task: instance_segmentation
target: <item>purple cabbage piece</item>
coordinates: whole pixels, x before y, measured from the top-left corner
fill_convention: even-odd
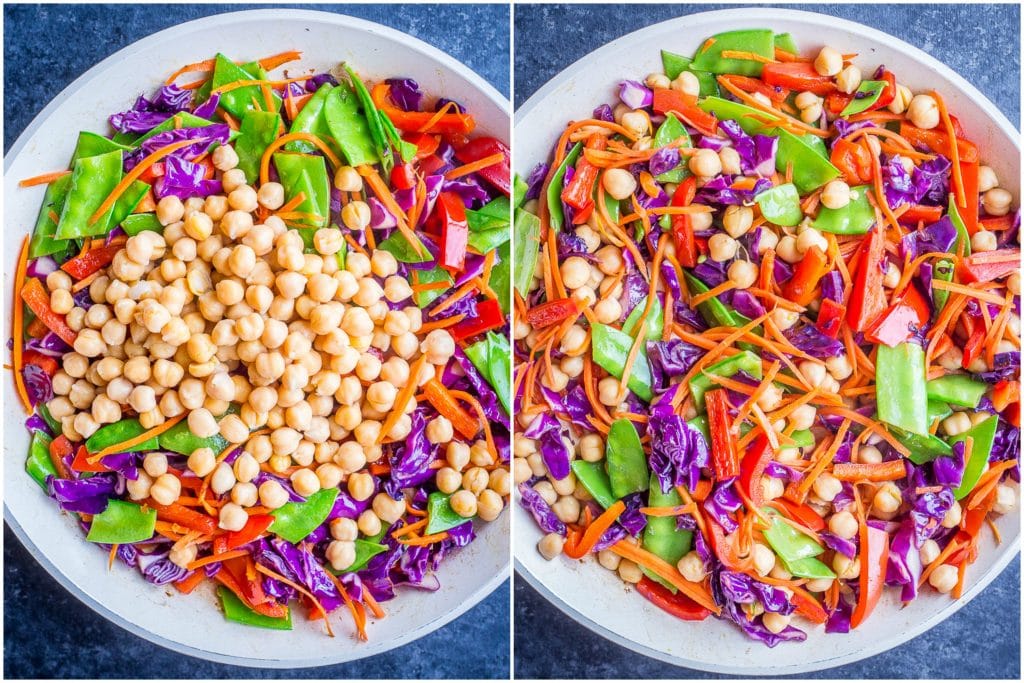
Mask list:
[[[737,530],[739,525],[730,515],[736,512],[742,506],[742,502],[733,488],[734,479],[729,479],[718,483],[703,504],[703,508],[718,524],[727,533],[731,533]]]
[[[280,557],[290,571],[291,576],[285,574],[286,578],[292,579],[304,587],[315,596],[327,612],[331,612],[343,605],[344,600],[321,562],[308,550],[304,547],[298,547],[279,537],[270,539],[269,544]]]
[[[902,586],[901,601],[908,602],[917,597],[917,587],[922,571],[922,565],[919,549],[915,542],[915,534],[914,523],[910,520],[905,520],[892,538],[890,545],[889,558],[886,574],[886,585]]]
[[[752,319],[762,316],[767,311],[759,300],[749,292],[745,290],[737,290],[732,292],[732,295],[730,304],[737,312],[746,317]]]
[[[853,605],[849,603],[841,593],[835,609],[829,612],[825,630],[826,633],[848,633],[851,629],[851,621],[853,610]]]
[[[192,91],[182,89],[174,85],[162,86],[156,97],[151,101],[142,96],[137,99],[132,109],[124,112],[117,113],[109,117],[110,124],[121,133],[145,133],[164,122],[168,118],[175,113],[186,110],[191,104],[193,95]]]
[[[730,601],[741,604],[752,604],[759,601],[766,611],[786,615],[792,614],[795,608],[781,588],[762,583],[743,573],[723,570],[719,574],[719,580],[723,595]]]
[[[106,509],[109,499],[116,494],[117,477],[112,474],[99,474],[85,479],[59,479],[49,475],[46,480],[48,493],[59,505],[65,511],[97,515]]]
[[[524,483],[519,485],[520,503],[523,508],[530,512],[540,528],[546,533],[555,533],[565,536],[566,532],[565,524],[561,522],[541,495],[528,484]]]
[[[844,539],[830,532],[824,531],[820,531],[819,536],[824,544],[829,548],[847,557],[852,558],[857,556],[857,544],[855,539]]]
[[[952,445],[953,456],[941,456],[932,461],[932,467],[933,477],[937,485],[955,488],[961,484],[965,469],[965,444],[962,440]]]
[[[1020,429],[1000,418],[998,422],[992,450],[989,457],[989,462],[998,462],[1013,459],[1020,459]],[[1007,475],[1011,477],[1016,481],[1020,482],[1020,467],[1019,463],[1007,471]]]
[[[409,77],[405,79],[388,79],[385,81],[390,87],[390,96],[395,105],[404,111],[420,111],[422,104],[423,94],[420,90],[417,82]]]
[[[651,174],[657,176],[672,170],[679,165],[681,157],[678,149],[671,147],[663,147],[655,152],[648,162],[648,167]]]
[[[491,198],[489,193],[481,183],[476,180],[475,174],[471,174],[455,180],[444,180],[441,186],[441,191],[449,192],[455,192],[463,201],[467,208],[478,208],[489,202]]]
[[[727,262],[714,261],[710,257],[702,261],[692,270],[692,274],[710,289],[712,289],[722,284],[728,279],[727,270]]]
[[[21,371],[30,403],[34,407],[38,404],[47,402],[54,396],[51,378],[39,365],[30,363],[24,365]]]
[[[860,129],[875,126],[874,122],[867,120],[852,123],[844,119],[840,118],[834,121],[834,125],[838,135],[836,139],[843,138]]]
[[[124,169],[127,173],[143,159],[154,152],[174,143],[186,140],[194,141],[195,143],[177,150],[168,158],[193,159],[206,152],[215,144],[227,144],[230,138],[231,130],[227,124],[213,124],[197,128],[185,128],[165,131],[145,140],[138,148],[124,155]]]
[[[900,254],[902,258],[913,260],[922,254],[932,252],[948,252],[955,241],[957,234],[956,229],[949,216],[943,216],[940,220],[919,230],[907,234],[900,242]]]
[[[843,303],[843,285],[840,273],[836,271],[831,271],[823,277],[821,281],[821,291],[822,299],[830,299],[835,302],[841,304]]]
[[[370,227],[375,230],[382,229],[388,229],[397,227],[397,218],[375,197],[370,197],[367,202],[371,209]]]
[[[623,527],[631,536],[636,537],[642,532],[647,523],[647,518],[640,510],[644,503],[643,498],[639,493],[634,493],[622,499],[626,506],[616,522]]]
[[[914,525],[915,537],[915,544],[918,548],[927,540],[939,532],[942,528],[940,524],[945,515],[955,501],[951,488],[944,488],[939,492],[930,492],[917,496],[910,511],[910,517]]]
[[[184,579],[192,572],[169,561],[169,550],[157,555],[140,554],[137,559],[140,571],[147,582],[157,585],[164,585]]]
[[[526,179],[526,183],[528,187],[525,197],[526,201],[538,198],[540,194],[541,188],[550,168],[548,164],[542,162],[537,164],[532,170]]]
[[[26,429],[31,433],[36,432],[52,436],[49,426],[43,418],[38,413],[34,413],[26,419],[25,424]]]
[[[193,115],[201,119],[211,120],[216,113],[220,99],[220,93],[213,93],[206,101],[201,104],[193,111]]]
[[[466,108],[458,102],[450,99],[442,97],[438,99],[435,105],[435,111],[440,111],[450,104],[453,106],[454,112],[462,114],[467,112]]]
[[[795,330],[791,329],[784,332],[784,336],[788,339],[793,346],[813,357],[822,360],[843,354],[844,347],[841,342],[824,334],[814,325],[808,324]]]
[[[333,86],[339,85],[337,79],[329,73],[320,73],[312,76],[304,83],[304,88],[306,92],[315,93],[319,88],[325,84]],[[290,87],[297,84],[289,84]]]
[[[220,180],[212,179],[204,179],[206,167],[179,158],[173,154],[165,159],[165,174],[155,182],[154,193],[158,199],[173,195],[183,200],[193,197],[204,197],[222,192],[222,185]]]
[[[432,479],[434,472],[429,467],[435,458],[436,444],[431,444],[425,435],[426,421],[424,409],[417,409],[413,414],[411,420],[412,425],[411,430],[404,443],[395,448],[390,459],[391,469],[389,481],[385,485],[385,490],[394,498],[400,497],[401,489],[418,485]]]
[[[497,395],[463,351],[456,345],[453,357],[462,369],[468,382],[472,387],[477,398],[481,405],[488,420],[501,426],[507,430],[510,430],[510,423]]]
[[[704,204],[735,205],[747,204],[751,203],[756,195],[772,187],[771,181],[766,178],[759,178],[752,189],[739,190],[731,188],[732,176],[721,175],[711,180],[702,187],[697,193],[694,203]]]
[[[625,80],[620,82],[619,99],[625,104],[632,109],[641,109],[650,106],[653,102],[653,92],[648,88],[639,82],[631,80]]]
[[[161,124],[172,115],[168,113],[131,110],[111,115],[108,120],[114,128],[122,133],[144,133]]]
[[[700,431],[689,425],[681,416],[657,414],[650,417],[648,425],[648,432],[651,438],[649,461],[650,468],[656,475],[662,490],[665,494],[674,487],[680,485],[685,485],[691,490],[695,489],[700,478],[701,468],[708,466],[710,457],[708,445]]]
[[[1019,351],[1009,351],[995,354],[993,360],[993,366],[991,370],[973,375],[975,379],[990,384],[994,384],[1002,380],[1006,380],[1014,378],[1020,374],[1021,360]]]
[[[711,149],[717,152],[727,147],[732,147],[730,141],[725,139],[707,136],[701,136],[696,144],[696,148]]]
[[[909,173],[903,166],[898,154],[888,158],[882,169],[884,189],[888,203],[894,208],[907,204],[943,205],[948,197],[951,162],[943,156],[939,155],[934,159],[923,162]]]
[[[547,412],[537,416],[524,432],[524,436],[538,441],[542,458],[550,474],[557,480],[563,479],[569,475],[571,455],[571,449],[565,437],[565,431],[558,420]]]
[[[733,148],[737,151],[740,158],[740,166],[743,173],[747,175],[770,176],[775,173],[775,159],[778,143],[778,138],[759,134],[752,137],[747,134],[736,121],[728,120],[719,121],[719,128],[731,139]]]
[[[55,358],[59,358],[73,349],[58,336],[52,332],[47,332],[43,337],[39,338],[32,337],[26,341],[25,349],[35,351],[44,355]]]
[[[647,357],[651,369],[656,391],[664,391],[669,387],[671,379],[684,376],[704,354],[704,350],[678,339],[674,339],[666,341],[648,341],[646,345]]]
[[[737,603],[727,600],[723,608],[723,615],[738,625],[748,637],[761,642],[771,649],[781,642],[788,641],[800,642],[806,639],[806,633],[792,626],[787,626],[780,632],[776,634],[766,628],[763,624],[763,616],[759,616],[749,620]]]
[[[606,103],[599,106],[593,110],[592,115],[593,119],[610,123],[615,121],[613,111],[610,105]]]

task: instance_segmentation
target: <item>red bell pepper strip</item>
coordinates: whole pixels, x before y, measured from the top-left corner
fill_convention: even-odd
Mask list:
[[[846,308],[843,304],[837,303],[830,299],[823,299],[820,306],[816,326],[818,330],[827,336],[837,340],[842,324],[846,314]]]
[[[1000,380],[993,388],[991,400],[996,410],[1003,411],[1007,406],[1020,400],[1020,382],[1017,380]]]
[[[803,257],[796,267],[792,276],[783,286],[782,291],[784,296],[799,305],[806,306],[814,299],[816,289],[820,280],[828,271],[828,257],[816,246],[812,246],[808,251],[804,253]]]
[[[504,316],[497,300],[490,299],[477,304],[477,317],[470,319],[464,319],[451,328],[451,333],[456,342],[482,333],[503,326],[505,322]]]
[[[828,614],[815,598],[808,593],[804,588],[796,587],[793,590],[792,600],[796,612],[802,616],[817,624],[823,624],[827,622],[828,618]]]
[[[823,106],[827,113],[837,118],[853,99],[852,95],[836,91],[825,96]]]
[[[865,237],[859,249],[858,264],[853,279],[853,286],[847,308],[847,323],[854,331],[863,332],[870,324],[885,308],[886,302],[882,284],[884,275],[880,266],[884,252],[885,237],[876,226]]]
[[[979,191],[979,164],[975,162],[966,162],[961,159],[960,168],[963,189],[966,201],[965,206],[961,206],[957,202],[957,210],[969,235],[973,236],[979,230],[979,206],[980,202]]]
[[[705,394],[711,443],[712,457],[712,469],[716,479],[720,481],[738,476],[740,472],[740,466],[736,451],[735,441],[731,432],[731,420],[729,414],[729,401],[726,389],[716,389]]]
[[[820,96],[827,95],[838,88],[832,78],[818,74],[811,62],[778,62],[765,64],[762,71],[762,80],[768,85],[781,87],[796,91],[809,91]]]
[[[48,449],[50,458],[59,478],[64,479],[70,478],[70,474],[64,461],[66,457],[72,453],[73,449],[73,445],[67,437],[62,434],[52,440]]]
[[[851,617],[851,627],[856,628],[867,619],[877,604],[883,591],[889,555],[889,537],[887,531],[862,523],[860,530],[860,558],[861,570],[859,580],[859,598]]]
[[[797,522],[814,531],[820,531],[825,529],[826,524],[823,518],[812,508],[808,505],[803,503],[796,503],[785,498],[777,498],[773,502],[784,509],[787,515]]]
[[[468,224],[462,199],[455,192],[441,192],[437,200],[436,213],[437,219],[440,224],[441,243],[438,262],[441,267],[451,272],[459,272],[464,268],[468,241]]]
[[[860,184],[867,183],[872,180],[873,174],[870,154],[863,146],[849,142],[842,137],[834,141],[830,158],[831,163],[839,169],[851,184]]]
[[[267,602],[265,594],[261,596],[262,602],[254,603],[252,598],[255,592],[255,587],[249,587],[254,583],[260,583],[259,581],[243,583],[225,567],[231,561],[225,561],[213,577],[226,587],[248,606],[255,611],[268,617],[281,618],[287,616],[287,608],[283,605],[273,602]]]
[[[154,180],[165,175],[165,162],[160,161],[150,165],[140,176],[141,181],[152,184]]]
[[[697,106],[697,98],[691,95],[687,95],[673,89],[654,88],[653,93],[653,109],[655,113],[662,114],[673,112],[696,128],[713,133],[717,132],[718,121],[715,116],[704,111]]]
[[[86,447],[82,444],[78,449],[71,465],[72,469],[77,472],[103,473],[113,471],[102,463],[102,459],[95,463],[89,464],[88,459],[90,456]]]
[[[62,264],[61,269],[77,280],[82,280],[110,264],[118,252],[124,247],[123,243],[116,243],[90,250],[79,256],[73,258]]]
[[[867,109],[873,111],[882,109],[886,107],[895,99],[896,91],[897,91],[895,75],[887,70],[883,70],[881,79],[887,82],[886,86],[876,102]]]
[[[584,209],[576,211],[576,212],[572,219],[573,225],[581,225],[587,222],[593,214],[595,207],[595,203],[592,201],[586,205]]]
[[[561,322],[572,316],[578,315],[579,311],[577,302],[571,297],[557,299],[535,306],[527,311],[525,317],[527,322],[534,328],[541,328]]]
[[[397,164],[392,170],[390,176],[392,187],[401,190],[407,190],[413,188],[416,183],[416,178],[415,171],[410,163]]]
[[[941,219],[943,207],[937,206],[912,205],[898,217],[900,222],[911,225],[915,225],[919,222],[923,222],[927,224],[934,223]]]
[[[962,320],[965,320],[965,327],[970,326],[969,336],[963,347],[963,354],[962,367],[967,369],[982,352],[986,335],[986,330],[982,324],[974,323],[970,316],[963,316]],[[971,324],[966,322],[971,320]]]
[[[910,339],[913,335],[913,326],[919,326],[918,313],[910,306],[902,303],[898,303],[891,306],[878,317],[865,334],[865,339],[873,343],[893,347]]]
[[[741,489],[746,493],[755,506],[759,507],[765,502],[761,482],[766,467],[775,455],[766,437],[762,434],[750,445],[741,462],[739,480]]]
[[[712,614],[710,610],[700,605],[681,592],[673,593],[661,584],[644,576],[637,585],[637,591],[645,598],[659,608],[677,618],[688,621],[702,621]]]
[[[1011,229],[1015,218],[1013,213],[1002,216],[990,216],[980,219],[979,223],[985,230],[997,232]]]
[[[791,92],[789,88],[778,86],[772,86],[759,79],[738,75],[724,75],[720,77],[746,93],[759,93],[769,98],[772,103],[777,106],[788,98]]]
[[[591,164],[584,158],[580,158],[575,165],[575,171],[568,185],[563,189],[561,197],[564,202],[578,211],[593,210],[593,191],[598,175],[599,169]],[[603,150],[606,145],[606,137],[594,134],[586,142],[586,149]]]
[[[22,356],[22,366],[33,365],[37,366],[51,378],[55,375],[59,368],[58,360],[54,358],[33,350],[24,350]]]
[[[947,135],[936,130],[921,129],[905,122],[900,125],[900,135],[913,145],[924,145],[934,152],[943,154],[947,157],[951,156],[951,149],[949,140]],[[961,163],[977,163],[980,157],[978,148],[973,142],[957,137],[956,142]]]
[[[243,528],[238,531],[230,531],[226,537],[226,549],[231,550],[237,548],[257,539],[261,535],[265,532],[274,521],[274,517],[270,515],[251,515]]]
[[[56,313],[51,309],[49,298],[39,278],[29,278],[22,289],[21,296],[27,306],[46,326],[66,343],[73,346],[77,335],[67,324],[64,315]]]
[[[676,256],[681,266],[691,268],[697,266],[697,247],[690,217],[686,215],[676,215],[671,217],[671,228],[675,240]],[[696,190],[696,178],[691,175],[684,179],[677,187],[671,199],[671,206],[676,207],[690,206],[695,196]]]
[[[501,152],[504,156],[503,162],[485,167],[476,172],[482,177],[508,197],[511,192],[510,152],[507,145],[498,139],[491,137],[478,137],[470,141],[456,151],[455,155],[457,159],[467,164]]]
[[[434,154],[440,145],[440,138],[436,135],[429,135],[421,133],[407,133],[402,137],[405,141],[416,145],[417,149],[415,156],[415,160],[421,160]]]
[[[422,133],[461,134],[469,134],[475,129],[475,119],[469,114],[457,113],[443,114],[439,118],[435,112],[406,112],[391,104],[388,99],[389,86],[383,83],[375,85],[370,93],[376,107],[387,115],[398,130]]]
[[[924,296],[912,281],[899,298],[898,302],[910,307],[915,311],[917,318],[917,324],[920,328],[930,319],[931,315],[930,307]]]
[[[214,534],[218,528],[218,521],[211,516],[197,512],[182,505],[175,503],[168,505],[162,505],[151,499],[147,499],[146,504],[157,511],[157,518],[162,521],[171,522],[208,535]]]
[[[708,541],[717,558],[728,569],[735,571],[744,571],[752,565],[749,556],[741,560],[736,548],[736,532],[727,535],[722,528],[713,519],[705,518],[708,534]]]
[[[987,282],[1008,276],[1018,268],[1020,263],[1020,250],[1007,248],[991,252],[976,253],[963,259],[960,271],[961,278],[965,283],[980,282]]]

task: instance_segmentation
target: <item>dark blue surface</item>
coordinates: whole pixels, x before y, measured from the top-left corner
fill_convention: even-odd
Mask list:
[[[886,32],[923,49],[958,72],[996,104],[1013,123],[1020,121],[1019,7],[1008,5],[906,5],[794,5],[790,7],[854,20]],[[895,649],[864,661],[799,678],[951,678],[1020,678],[1020,563],[1019,556],[982,594],[941,625]],[[517,107],[564,68],[613,39],[655,23],[696,12],[740,7],[736,5],[517,5],[515,12],[515,102]],[[720,678],[724,676],[685,669],[644,657],[607,641],[564,615],[520,579],[515,588],[515,671],[518,678]],[[629,74],[629,64],[623,64],[623,77]]]
[[[509,582],[457,620],[420,640],[388,653],[344,665],[287,671],[252,669],[212,663],[176,654],[145,641],[106,621],[70,595],[37,564],[6,526],[4,540],[4,675],[13,678],[507,678],[509,669]],[[251,7],[242,6],[194,5],[156,6],[142,3],[131,5],[79,6],[8,6],[4,8],[5,150],[57,92],[101,60],[147,34],[203,16]],[[507,6],[453,6],[289,5],[295,7],[339,12],[384,24],[415,36],[459,59],[492,83],[501,93],[508,94],[509,11]],[[347,643],[325,639],[324,647],[352,647]],[[472,33],[451,29],[472,24]]]

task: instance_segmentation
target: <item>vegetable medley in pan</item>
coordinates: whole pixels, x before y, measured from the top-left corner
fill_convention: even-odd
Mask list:
[[[336,610],[347,607],[363,640],[368,616],[380,618],[401,585],[436,591],[438,565],[475,538],[474,524],[498,518],[510,492],[510,353],[506,320],[511,293],[509,154],[503,141],[474,134],[475,118],[455,101],[428,97],[411,78],[365,83],[350,66],[331,73],[271,77],[267,73],[301,57],[293,52],[240,64],[223,56],[181,68],[151,97],[111,117],[112,135],[82,132],[67,169],[21,182],[47,186],[35,229],[17,258],[12,346],[15,382],[32,438],[25,470],[63,511],[76,515],[87,539],[152,582],[190,593],[206,581],[215,584],[228,620],[275,629],[291,629],[290,604],[300,604],[331,633]]]
[[[596,107],[591,118],[568,123],[548,159],[515,185],[514,477],[521,500],[545,534],[537,546],[544,558],[591,556],[658,607],[683,620],[725,619],[768,646],[805,639],[808,627],[841,634],[865,624],[888,585],[906,603],[925,590],[961,596],[983,537],[999,538],[998,517],[1016,509],[1020,436],[1020,212],[986,159],[1005,151],[978,148],[937,91],[913,91],[885,66],[868,67],[829,46],[802,55],[790,36],[765,29],[727,32],[708,38],[692,58],[663,51],[664,72],[620,83],[615,104]]]

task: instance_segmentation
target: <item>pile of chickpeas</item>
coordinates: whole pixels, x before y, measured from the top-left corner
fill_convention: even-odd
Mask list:
[[[277,509],[289,501],[288,491],[272,476],[255,485],[261,471],[288,477],[296,493],[307,497],[322,489],[344,486],[355,501],[373,501],[357,520],[335,519],[327,557],[339,571],[354,563],[357,532],[371,537],[406,514],[405,503],[376,490],[366,466],[383,458],[382,441],[400,441],[410,435],[416,398],[409,399],[395,425],[382,435],[382,426],[406,384],[424,385],[454,354],[455,342],[447,330],[435,329],[421,339],[422,314],[393,254],[375,249],[370,256],[350,249],[341,268],[338,256],[346,242],[341,228],[318,228],[313,237],[314,252],[306,253],[300,233],[273,214],[256,223],[256,210],[276,211],[285,203],[284,188],[277,182],[248,186],[234,149],[225,144],[211,154],[226,193],[182,201],[173,195],[160,199],[155,212],[164,232],[145,231],[129,238],[107,269],[88,286],[92,306],[74,306],[71,277],[59,270],[45,278],[53,310],[63,315],[78,337],[53,379],[54,398],[46,405],[69,441],[82,442],[102,427],[134,414],[147,430],[186,413],[189,431],[202,439],[219,435],[243,451],[230,465],[209,448],[200,448],[188,455],[187,468],[198,477],[208,477],[212,492],[230,497],[219,509],[219,528],[234,532],[245,526],[251,506]],[[426,423],[426,438],[441,447],[446,465],[436,473],[437,488],[452,495],[451,505],[459,515],[491,521],[500,514],[509,491],[509,474],[483,439],[468,443],[455,439],[452,423],[440,414]],[[132,500],[172,504],[181,494],[180,480],[170,472],[164,453],[147,453],[137,479],[126,484]],[[340,215],[349,230],[361,230],[369,224],[370,208],[364,201],[350,201]],[[348,193],[363,190],[362,179],[354,168],[342,166],[335,175],[335,187]],[[176,546],[171,560],[183,567],[196,558],[197,545]],[[422,354],[426,358],[417,377],[410,377],[410,364]]]
[[[569,293],[602,324],[618,324],[624,314],[622,306],[624,257],[622,248],[607,240],[596,212],[574,232],[585,244],[588,257],[570,256],[560,262],[560,275]],[[564,524],[580,523],[585,503],[594,499],[572,474],[558,481],[549,474],[536,442],[522,435],[539,416],[519,415],[514,446],[513,477],[517,485],[539,478],[532,486]],[[730,261],[727,277],[739,290],[752,287],[759,273],[739,239],[751,231],[755,217],[753,206],[728,206],[720,214],[721,231],[708,238],[709,259],[720,262]],[[760,254],[772,249],[786,263],[797,264],[813,246],[825,252],[829,244],[807,216],[795,230],[764,223],[757,243],[750,247]],[[590,353],[590,337],[583,325],[574,324],[560,341],[552,367],[538,375],[542,385],[557,393],[565,390],[569,382],[582,376],[585,355]],[[842,482],[826,472],[815,480],[807,503],[826,519],[830,531],[843,539],[853,539],[858,531],[856,520],[848,509],[834,510],[833,502],[842,490]],[[837,396],[842,382],[852,374],[851,362],[843,353],[823,360],[803,360],[796,364],[810,387]],[[688,153],[688,165],[699,187],[720,174],[742,175],[739,156],[732,147],[720,150],[700,149]],[[934,129],[939,123],[937,104],[930,95],[914,95],[901,84],[889,111],[905,113],[915,126]],[[820,75],[834,76],[841,92],[854,93],[863,79],[856,65],[844,65],[840,52],[825,46],[813,64]],[[1011,194],[1000,187],[995,172],[988,166],[979,167],[979,189],[986,214],[1005,216],[1011,209]],[[648,113],[619,104],[613,111],[617,122],[638,137],[632,149],[650,150],[652,127]],[[873,518],[893,519],[905,505],[899,488],[890,482],[879,486],[868,501]],[[635,177],[625,168],[606,169],[599,179],[607,193],[616,200],[628,199],[638,189]],[[768,545],[758,542],[752,548],[753,567],[758,574],[786,580],[792,577]],[[598,400],[611,411],[630,412],[619,379],[607,375],[597,381]],[[572,458],[598,463],[605,458],[604,436],[591,431],[574,439]],[[598,562],[628,583],[638,583],[643,575],[638,565],[607,550],[598,553]],[[817,415],[816,406],[805,404],[771,425],[776,432],[811,429]],[[671,88],[696,97],[700,86],[693,74],[683,71],[674,81],[659,73],[649,75],[645,81],[651,88]],[[843,180],[833,180],[824,187],[819,201],[828,208],[841,209],[858,196]],[[956,411],[942,422],[941,431],[948,436],[959,434],[990,416],[986,412]],[[808,91],[796,97],[802,120],[811,124],[822,118],[822,99]],[[698,582],[705,578],[704,564],[695,551],[681,558],[677,568],[687,580]],[[831,563],[840,579],[856,579],[860,572],[859,559],[834,553]],[[930,575],[930,585],[942,592],[950,592],[957,580],[956,568],[945,564]],[[857,452],[855,463],[881,463],[880,437],[871,434]],[[536,349],[538,332],[519,316],[514,323],[513,338],[529,350]],[[537,548],[547,560],[561,555],[565,539],[555,532],[542,537]],[[1016,506],[1016,488],[1000,484],[993,512],[1004,515]],[[800,313],[775,307],[769,318],[780,332],[791,328],[800,320]],[[814,447],[780,449],[775,459],[782,464],[802,464]],[[756,401],[766,414],[780,407],[784,393],[772,385]],[[974,252],[997,249],[996,233],[980,229],[971,239]],[[766,501],[783,496],[785,481],[765,475],[760,482]],[[694,232],[710,230],[716,214],[709,212],[688,214]],[[961,370],[962,351],[954,346],[937,360],[949,370]],[[897,286],[902,274],[895,260],[890,260],[883,284],[888,290]],[[765,626],[777,634],[789,624],[789,616],[764,614]],[[941,522],[949,530],[959,524],[964,510],[956,502]],[[930,539],[921,549],[921,561],[926,564],[937,558],[939,547]],[[806,588],[817,593],[829,589],[831,578],[808,581]],[[1016,272],[1007,279],[1007,289],[1018,296],[1021,276]],[[981,356],[967,368],[971,373],[990,370]],[[1007,326],[1019,337],[1020,317],[1011,312]],[[1010,342],[1001,340],[997,353],[1020,350]],[[538,268],[531,290],[544,285]],[[677,187],[669,182],[663,189],[671,196]],[[665,246],[668,256],[675,255],[671,239]],[[523,208],[536,214],[535,199]],[[693,419],[697,413],[691,406],[684,418]],[[766,96],[756,95],[766,106],[771,104]],[[856,400],[846,398],[845,403],[857,408]],[[594,128],[588,132],[607,134],[605,129]],[[899,159],[909,169],[913,161]]]

